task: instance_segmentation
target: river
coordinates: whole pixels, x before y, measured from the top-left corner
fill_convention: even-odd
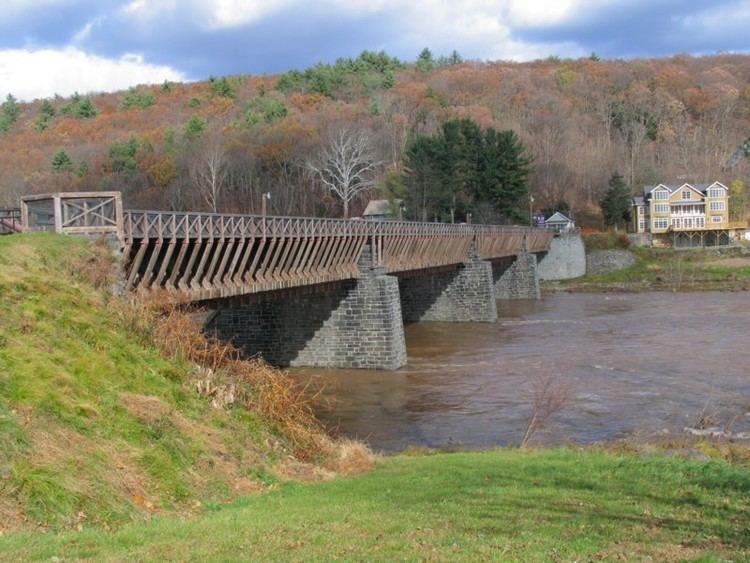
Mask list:
[[[718,293],[553,294],[540,301],[498,302],[499,321],[494,324],[452,323],[415,323],[405,327],[409,366],[396,371],[297,369],[289,371],[297,380],[322,386],[323,405],[317,414],[336,433],[364,440],[377,450],[392,452],[411,446],[444,447],[482,447],[517,444],[523,436],[538,380],[550,380],[554,389],[567,389],[568,400],[533,439],[537,443],[589,443],[631,436],[680,435],[706,413],[712,425],[734,420],[733,432],[750,430],[750,293]]]

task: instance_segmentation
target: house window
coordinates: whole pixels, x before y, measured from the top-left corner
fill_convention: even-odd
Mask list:
[[[711,198],[720,198],[724,197],[724,190],[720,188],[710,188],[708,192],[708,196]]]
[[[713,211],[724,211],[725,209],[725,202],[723,201],[711,201],[710,204],[710,210]]]
[[[723,217],[721,216],[713,216],[712,219],[712,223],[722,223],[723,221]]]
[[[668,213],[669,211],[669,204],[659,203],[660,204],[655,204],[655,212],[658,213]]]
[[[668,198],[668,192],[661,190],[659,191],[654,192],[654,199],[657,200],[667,200]]]
[[[691,191],[689,190],[683,190],[682,193],[682,199],[685,200],[690,200],[691,198]]]
[[[666,229],[668,226],[668,220],[665,218],[661,218],[659,219],[655,219],[654,222],[654,228],[657,229]]]
[[[639,222],[639,230],[644,231],[647,229],[647,221],[643,219],[642,218]]]
[[[685,228],[692,228],[693,226],[693,219],[692,217],[688,217],[686,218],[685,219]]]
[[[704,228],[705,226],[705,218],[703,217],[698,217],[695,219],[696,227],[699,228]]]

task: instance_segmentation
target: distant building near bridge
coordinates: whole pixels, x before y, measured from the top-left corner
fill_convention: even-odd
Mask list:
[[[371,200],[362,215],[363,219],[375,221],[386,221],[399,219],[399,217],[394,215],[393,209],[399,209],[402,203],[402,200],[398,199],[392,202],[386,199],[379,200]]]
[[[562,213],[560,212],[556,212],[544,221],[544,226],[550,228],[559,233],[571,231],[575,229],[575,225],[574,221]]]
[[[657,184],[643,187],[643,195],[632,199],[633,212],[632,231],[648,238],[653,246],[693,247],[727,245],[742,238],[747,225],[731,224],[729,218],[729,189],[719,181],[711,183],[695,184]]]

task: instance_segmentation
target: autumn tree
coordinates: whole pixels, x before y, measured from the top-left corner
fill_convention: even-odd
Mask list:
[[[746,222],[747,206],[747,193],[745,185],[743,181],[739,179],[735,179],[730,183],[729,190],[729,220],[735,222]]]
[[[344,219],[349,217],[349,204],[356,196],[375,185],[375,171],[380,164],[377,160],[372,142],[369,135],[366,131],[348,125],[336,127],[328,133],[321,148],[315,157],[307,162],[307,166],[326,189],[333,193],[342,201]]]
[[[619,172],[614,172],[609,180],[608,188],[600,203],[605,225],[612,226],[616,228],[625,225],[630,221],[631,215],[631,193],[622,176]]]

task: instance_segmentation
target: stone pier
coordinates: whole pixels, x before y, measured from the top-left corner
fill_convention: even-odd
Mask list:
[[[537,256],[524,250],[514,258],[492,261],[492,272],[496,299],[518,300],[523,299],[540,299],[541,295],[537,270]]]
[[[401,307],[404,322],[432,321],[451,322],[495,322],[497,318],[491,263],[478,259],[473,244],[464,263],[439,271],[414,272],[409,275],[400,277],[399,284]]]
[[[205,328],[206,332],[222,339],[230,340],[248,355],[260,355],[273,365],[337,368],[360,368],[394,370],[406,365],[406,350],[397,278],[385,274],[383,268],[373,268],[369,246],[366,246],[360,258],[360,278],[334,284],[314,293],[283,293],[275,296],[271,294],[256,303],[217,310]]]

